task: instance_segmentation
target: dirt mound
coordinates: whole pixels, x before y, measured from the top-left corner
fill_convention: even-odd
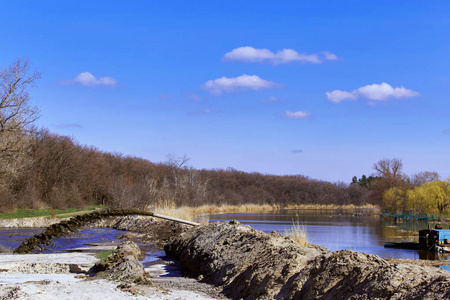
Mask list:
[[[233,221],[229,223],[214,223],[210,225],[197,227],[182,234],[165,247],[166,253],[180,260],[182,269],[191,276],[197,277],[202,275],[205,281],[223,286],[225,294],[233,298],[243,298],[254,299],[261,296],[265,299],[273,299],[283,286],[293,276],[299,273],[306,264],[318,256],[326,255],[329,251],[318,246],[302,247],[296,244],[292,240],[274,232],[268,235]]]
[[[446,271],[431,267],[423,267],[405,264],[391,264],[375,255],[360,253],[348,250],[343,250],[334,253],[326,259],[318,257],[293,279],[291,286],[286,286],[280,295],[284,299],[340,299],[352,297],[356,299],[448,299],[450,295],[450,274]]]
[[[183,271],[190,276],[203,276],[205,281],[222,286],[225,294],[235,299],[374,299],[441,299],[450,297],[450,273],[436,268],[399,264],[390,264],[377,256],[360,253],[348,250],[333,252],[318,246],[301,247],[288,238],[274,232],[268,235],[233,221],[229,223],[214,223],[207,226],[196,227],[181,234],[165,247],[167,254],[180,260]]]
[[[108,217],[97,221],[96,223],[92,224],[93,227],[114,228],[114,229],[131,231],[138,232],[142,232],[151,231],[151,230],[156,222],[155,218],[147,216],[128,215],[126,216],[118,216]]]
[[[150,284],[151,282],[150,275],[145,270],[142,264],[139,260],[143,255],[139,247],[134,242],[126,241],[120,244],[117,248],[106,260],[96,264],[93,269],[97,271],[104,269],[105,272],[111,279],[130,283],[145,283]]]
[[[116,280],[123,281],[140,282],[150,278],[148,274],[144,269],[142,263],[138,260],[143,256],[139,248],[134,242],[127,241],[120,244],[117,248],[117,250],[112,253],[109,260],[112,264],[106,271],[110,278]]]
[[[155,242],[161,246],[174,236],[178,235],[185,230],[190,227],[190,226],[164,220],[157,220],[153,217],[134,215],[130,215],[126,216],[117,216],[105,218],[98,221],[92,225],[93,227],[110,228],[129,231],[134,233],[126,233],[118,238],[124,238],[146,242]]]

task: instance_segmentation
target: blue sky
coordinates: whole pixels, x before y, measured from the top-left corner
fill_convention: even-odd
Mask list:
[[[146,158],[154,162],[164,162],[168,154],[187,155],[192,166],[207,169],[232,167],[239,170],[272,174],[300,174],[323,180],[350,182],[353,175],[371,174],[373,164],[382,158],[399,158],[403,160],[405,173],[410,175],[422,171],[436,171],[444,178],[450,176],[450,102],[447,95],[450,84],[450,1],[364,1],[349,1],[0,1],[0,66],[6,66],[19,57],[28,57],[43,78],[32,91],[33,103],[42,109],[39,125],[59,134],[72,136],[82,144],[95,146],[101,150]]]

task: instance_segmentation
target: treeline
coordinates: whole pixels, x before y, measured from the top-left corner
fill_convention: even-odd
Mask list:
[[[79,207],[90,205],[106,205],[119,208],[144,208],[161,205],[191,206],[228,204],[232,205],[247,204],[329,204],[342,205],[351,204],[360,205],[368,203],[368,194],[366,189],[358,185],[350,185],[315,180],[302,176],[279,176],[240,172],[232,169],[222,170],[197,170],[187,165],[188,161],[187,157],[177,157],[170,155],[165,163],[153,163],[144,159],[103,152],[95,148],[81,145],[69,137],[55,134],[43,129],[28,136],[28,148],[22,156],[20,166],[16,164],[14,172],[2,172],[0,179],[0,209],[5,210],[16,208],[37,208],[45,206],[56,208]]]
[[[399,187],[394,187],[386,191],[383,195],[383,203],[386,210],[397,212],[409,212],[431,214],[442,214],[447,213],[450,206],[450,178],[445,181],[439,180],[424,183],[419,186]]]

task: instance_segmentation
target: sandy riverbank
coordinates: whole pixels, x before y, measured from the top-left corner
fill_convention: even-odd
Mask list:
[[[0,299],[129,299],[225,299],[214,287],[191,278],[186,278],[182,276],[177,266],[171,261],[162,259],[144,270],[150,274],[153,285],[122,285],[117,281],[93,277],[89,277],[86,273],[98,260],[93,253],[60,253],[58,254],[27,254],[23,255],[13,254],[0,255]]]

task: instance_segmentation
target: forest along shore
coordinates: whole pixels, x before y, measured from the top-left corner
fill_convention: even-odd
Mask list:
[[[428,299],[441,299],[450,297],[450,273],[439,268],[413,265],[407,260],[389,262],[376,256],[347,250],[333,252],[321,247],[313,245],[301,247],[290,239],[275,232],[268,234],[255,230],[248,226],[241,225],[237,221],[213,223],[196,227],[189,227],[158,221],[148,217],[127,216],[104,219],[94,225],[132,231],[124,237],[152,240],[165,245],[166,254],[179,261],[183,274],[199,280],[203,283],[202,289],[210,290],[210,296],[216,299],[226,296],[235,299],[320,299],[347,298],[357,295],[364,298],[393,299],[415,298]],[[191,286],[183,286],[191,291],[201,283],[191,278]]]

